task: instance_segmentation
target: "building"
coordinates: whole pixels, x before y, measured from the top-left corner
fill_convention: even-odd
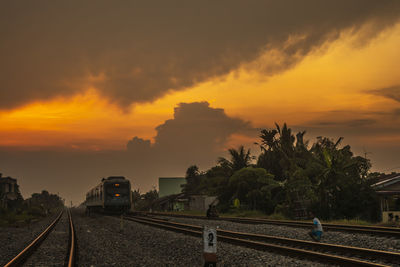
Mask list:
[[[217,197],[213,196],[201,195],[192,195],[188,197],[188,205],[187,209],[189,210],[196,211],[201,211],[206,212],[209,207],[209,205],[214,205],[218,204],[218,202]]]
[[[1,173],[0,174],[0,207],[4,208],[8,208],[9,204],[10,201],[17,200],[20,195],[19,188],[18,189],[17,179],[16,179],[9,177],[3,177]]]
[[[400,173],[392,173],[392,174],[381,177],[380,181],[371,186],[376,190],[376,192],[380,198],[380,204],[382,215],[382,222],[386,223],[389,222],[395,222],[400,223]]]
[[[186,179],[182,177],[160,177],[159,180],[159,196],[160,198],[171,195],[180,194],[182,191],[182,185],[186,184]]]
[[[218,201],[215,196],[197,195],[187,195],[186,193],[182,193],[182,186],[186,184],[186,178],[180,177],[159,177],[159,199],[154,202],[154,209],[164,211],[181,211],[185,210],[196,211],[200,211],[204,212],[208,209],[209,205],[216,205]]]
[[[181,194],[177,194],[169,195],[162,197],[154,201],[152,208],[157,211],[183,211],[187,205],[188,200],[182,192]]]
[[[217,205],[218,201],[217,197],[213,196],[201,195],[187,195],[183,193],[175,194],[162,197],[156,200],[153,204],[153,210],[166,211],[195,211],[206,212],[210,205]]]

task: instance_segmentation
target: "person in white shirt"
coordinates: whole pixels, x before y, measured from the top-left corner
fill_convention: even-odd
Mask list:
[[[320,241],[323,233],[323,230],[322,225],[319,219],[312,214],[312,217],[314,217],[313,222],[313,228],[311,232],[309,232],[310,235],[314,240],[319,241]]]

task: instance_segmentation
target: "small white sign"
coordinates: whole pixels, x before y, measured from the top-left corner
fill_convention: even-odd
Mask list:
[[[204,252],[207,253],[216,253],[217,251],[217,234],[216,229],[210,228],[206,226],[204,226],[203,234]]]

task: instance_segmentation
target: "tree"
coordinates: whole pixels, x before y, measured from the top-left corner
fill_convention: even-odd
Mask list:
[[[261,140],[260,145],[262,151],[256,165],[263,168],[275,176],[275,179],[284,183],[284,193],[285,197],[281,204],[291,214],[297,204],[310,202],[313,209],[321,217],[326,219],[335,218],[353,218],[361,216],[373,219],[377,217],[372,209],[367,212],[359,203],[368,203],[369,207],[377,203],[376,198],[371,190],[368,172],[371,166],[370,161],[362,157],[355,157],[351,151],[351,147],[347,145],[341,148],[342,137],[335,141],[325,137],[318,137],[316,142],[308,150],[308,141],[304,141],[305,131],[299,132],[294,136],[285,123],[282,128],[276,123],[276,129],[268,130],[262,130],[260,136]]]
[[[137,201],[136,205],[135,203],[135,208],[138,210],[143,210],[148,211],[148,210],[153,208],[153,202],[159,198],[158,191],[157,191],[154,186],[153,189],[149,191],[144,194],[140,195],[140,197],[138,200],[137,197],[137,193],[139,193],[139,191],[135,191],[133,192]]]
[[[133,190],[132,193],[132,203],[134,208],[137,208],[139,203],[141,200],[141,195],[139,189],[137,190]]]
[[[232,201],[236,198],[249,209],[255,209],[270,213],[278,210],[292,217],[299,204],[304,210],[311,209],[323,219],[362,218],[373,221],[379,218],[378,198],[371,186],[376,180],[379,175],[375,173],[368,173],[371,166],[370,161],[362,157],[354,156],[349,145],[341,146],[342,138],[335,140],[324,137],[318,137],[315,143],[309,149],[309,142],[304,139],[306,131],[300,131],[295,136],[285,122],[282,128],[277,124],[275,129],[263,129],[260,134],[261,141],[259,145],[262,152],[258,158],[256,167],[251,167],[251,160],[250,151],[241,146],[237,149],[229,149],[230,159],[219,158],[217,165],[203,173],[199,171],[196,165],[190,166],[186,173],[187,183],[183,190],[188,193],[204,193],[218,196],[220,211],[229,211]]]
[[[314,160],[318,167],[315,178],[316,184],[315,190],[319,197],[317,202],[314,207],[321,217],[328,219],[341,218],[353,218],[361,216],[366,217],[364,213],[365,208],[364,204],[369,202],[369,206],[374,206],[374,193],[370,186],[370,182],[366,179],[365,175],[368,171],[371,165],[367,159],[360,157],[354,157],[349,145],[339,148],[340,143],[344,139],[341,137],[335,142],[329,138],[319,137],[311,150]],[[368,217],[372,218],[377,216],[371,213]]]
[[[298,168],[290,177],[284,184],[285,196],[285,203],[288,209],[284,211],[285,214],[291,216],[307,216],[307,213],[310,203],[311,202],[316,200],[315,190],[307,174],[306,170]]]
[[[51,194],[47,191],[46,190],[42,190],[41,194],[37,193],[33,193],[30,199],[27,199],[27,202],[30,203],[30,208],[33,209],[41,210],[42,215],[44,215],[47,213],[52,211],[52,210],[61,206],[63,206],[63,202],[59,196],[55,194]]]
[[[249,168],[243,168],[235,173],[229,180],[229,184],[230,190],[233,194],[230,199],[238,198],[241,203],[248,205],[250,209],[257,210],[262,210],[266,211],[266,207],[271,204],[272,196],[271,191],[280,185],[273,179],[273,175],[268,173],[265,169],[259,168],[247,167]]]
[[[236,150],[232,148],[228,150],[230,154],[231,159],[227,160],[226,158],[220,157],[218,161],[218,163],[222,166],[228,166],[232,171],[232,173],[246,167],[250,166],[252,158],[250,155],[250,150],[249,148],[246,152],[244,146],[240,146],[238,150]]]
[[[294,146],[295,138],[291,131],[287,126],[285,122],[282,128],[276,123],[276,129],[268,130],[266,129],[262,130],[260,135],[261,141],[260,147],[262,151],[259,157],[257,162],[257,166],[264,168],[271,173],[274,174],[276,180],[280,181],[284,181],[289,177],[289,173],[293,168],[295,164],[294,157],[295,148]],[[298,134],[299,139],[298,141],[300,147],[300,143],[304,144],[303,139],[303,133]]]
[[[182,192],[186,193],[187,194],[193,194],[198,193],[199,185],[200,187],[201,178],[201,174],[197,166],[196,165],[192,165],[187,169],[185,179],[186,177],[186,184],[182,185]]]
[[[231,168],[225,164],[223,165],[219,164],[219,165],[213,167],[207,171],[206,170],[203,186],[205,192],[209,195],[218,196],[219,204],[219,210],[224,211],[228,211],[230,207],[230,200],[233,194],[229,186],[229,179],[232,174]]]

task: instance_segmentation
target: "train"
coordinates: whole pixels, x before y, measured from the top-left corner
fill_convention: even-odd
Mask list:
[[[111,176],[107,178],[102,178],[101,182],[87,193],[85,202],[86,208],[87,213],[95,212],[110,213],[117,213],[121,214],[130,210],[132,205],[131,185],[129,180],[122,176]]]

